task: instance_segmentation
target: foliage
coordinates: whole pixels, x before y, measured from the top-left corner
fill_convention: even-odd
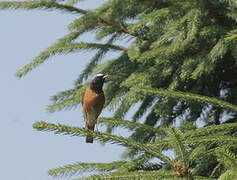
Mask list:
[[[163,136],[157,128],[152,128],[155,133],[156,139],[153,143],[142,143],[134,141],[134,140],[106,133],[90,131],[85,129],[58,124],[59,125],[42,122],[37,122],[32,126],[39,131],[52,131],[57,134],[61,134],[77,136],[93,136],[98,140],[102,140],[106,142],[115,143],[130,148],[134,148],[139,151],[139,155],[128,161],[121,161],[109,163],[78,163],[57,168],[49,171],[49,175],[56,176],[63,176],[67,177],[79,172],[84,172],[93,171],[98,173],[82,179],[153,179],[162,178],[205,179],[213,179],[209,177],[213,171],[216,171],[216,166],[210,166],[205,177],[199,169],[205,159],[212,157],[212,161],[218,161],[225,166],[219,167],[222,174],[219,179],[224,179],[229,174],[234,177],[233,173],[237,166],[237,155],[231,151],[237,147],[237,136],[229,136],[230,133],[237,130],[237,123],[226,124],[206,127],[188,130],[185,126],[179,128],[171,127],[162,128]],[[122,125],[123,120],[114,120],[117,121],[121,121],[122,126],[135,127],[134,124],[124,123]],[[145,131],[150,131],[150,127],[145,128],[146,125],[136,123],[138,127],[144,127]],[[174,152],[174,157],[171,157],[167,150]],[[150,160],[156,158],[157,160],[155,164],[150,162]],[[114,123],[111,118],[110,122]],[[101,119],[102,123],[105,119]],[[106,118],[105,121],[109,122]]]
[[[226,179],[235,178],[236,158],[236,144],[237,100],[237,60],[237,4],[235,0],[185,0],[181,1],[173,0],[108,0],[96,9],[84,10],[79,8],[79,0],[32,0],[30,1],[22,1],[0,2],[0,9],[13,8],[58,10],[64,12],[78,14],[77,18],[68,25],[69,33],[42,52],[17,72],[15,76],[22,77],[54,55],[60,53],[78,52],[83,50],[96,52],[88,64],[75,81],[75,87],[52,96],[52,104],[46,109],[51,112],[74,107],[80,103],[82,93],[87,85],[87,82],[93,74],[98,73],[110,74],[111,80],[105,88],[106,100],[106,106],[114,110],[113,118],[105,119],[100,119],[99,123],[107,124],[106,132],[101,133],[87,131],[83,129],[40,122],[34,124],[35,129],[54,131],[58,133],[78,135],[91,135],[104,142],[112,142],[128,147],[124,155],[132,160],[105,164],[99,163],[92,164],[78,163],[51,170],[49,174],[55,176],[59,175],[72,174],[79,171],[97,171],[102,172],[84,179],[155,179],[159,178],[168,179]],[[132,134],[128,137],[120,137],[111,134],[114,127],[126,127]],[[78,42],[81,36],[89,31],[95,37],[94,42]],[[133,108],[133,114],[130,121],[124,121],[126,113],[136,104],[139,108]],[[113,51],[118,54],[110,59],[104,59],[105,55]],[[195,125],[202,121],[206,127],[199,128]],[[149,161],[153,158],[157,158],[160,162],[153,164]],[[174,153],[174,158],[169,157],[166,152]],[[176,128],[171,126],[176,124]]]
[[[152,126],[158,123],[164,125],[175,123],[178,117],[182,117],[184,121],[195,121],[199,118],[208,124],[211,120],[218,124],[222,121],[222,114],[226,113],[235,117],[236,113],[232,109],[226,110],[208,104],[198,103],[191,101],[187,102],[176,98],[172,99],[164,97],[151,96],[149,92],[145,92],[140,96],[133,87],[143,87],[173,90],[198,94],[211,97],[215,97],[235,104],[237,83],[236,78],[236,36],[236,5],[235,1],[216,0],[212,1],[155,1],[148,0],[144,1],[132,0],[109,0],[96,9],[86,10],[78,8],[78,1],[72,0],[65,1],[49,0],[39,1],[7,2],[0,2],[0,8],[49,9],[56,9],[71,13],[76,13],[80,16],[67,26],[70,33],[48,48],[19,70],[16,74],[20,78],[50,58],[50,56],[60,53],[67,53],[82,50],[98,51],[90,61],[88,65],[75,82],[75,91],[85,83],[93,74],[99,72],[109,74],[113,77],[106,89],[107,99],[106,105],[116,110],[113,116],[122,119],[133,105],[137,103],[141,104],[140,108],[134,110],[134,120],[137,121],[146,114],[145,123]],[[75,95],[64,99],[65,105],[54,101],[48,110],[53,111],[59,110],[77,105],[79,101]],[[92,32],[99,43],[75,42],[82,35],[87,32]],[[106,53],[113,51],[119,52],[118,57],[101,62]],[[128,48],[118,45],[124,38],[128,41]],[[113,126],[108,126],[108,133],[112,130]],[[153,108],[146,113],[149,108],[154,106],[160,108]]]

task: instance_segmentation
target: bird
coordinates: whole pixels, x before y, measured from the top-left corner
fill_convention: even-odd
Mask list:
[[[85,123],[85,129],[88,129],[94,131],[95,125],[96,125],[98,116],[100,115],[105,103],[105,96],[103,90],[103,85],[105,81],[105,80],[108,76],[109,75],[100,74],[96,74],[92,79],[92,80],[89,87],[87,87],[82,96],[82,108],[83,116]],[[86,136],[86,143],[93,143],[93,137],[91,136]]]

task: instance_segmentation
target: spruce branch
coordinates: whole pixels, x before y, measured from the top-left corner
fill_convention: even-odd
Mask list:
[[[215,69],[218,64],[218,62],[223,61],[223,57],[226,55],[230,48],[235,42],[236,44],[237,36],[237,29],[230,31],[223,37],[218,40],[218,41],[212,48],[208,54],[206,58],[206,60],[201,63],[199,63],[197,67],[193,73],[192,78],[196,79],[200,76],[205,72],[207,74],[211,72]]]
[[[83,80],[87,79],[89,76],[93,71],[93,70],[95,67],[108,51],[110,49],[100,49],[90,61],[89,64],[88,63],[86,67],[83,71],[79,76],[77,80],[76,80],[74,84],[77,86],[83,82]]]
[[[233,30],[228,33],[227,34],[224,39],[225,42],[229,45],[232,43],[236,43],[237,39],[237,29],[235,29]]]
[[[219,169],[220,171],[221,165],[222,167],[221,163],[218,163],[211,173],[209,177],[213,177],[218,171]]]
[[[88,130],[81,128],[71,127],[64,125],[59,124],[57,125],[51,123],[47,123],[42,121],[40,122],[36,122],[33,124],[33,128],[40,131],[54,131],[56,135],[57,134],[69,135],[76,136],[94,136],[95,139],[99,139],[105,141],[105,142],[109,142],[119,144],[130,148],[134,148],[148,153],[160,159],[165,161],[169,160],[169,158],[162,155],[160,153],[153,149],[148,148],[146,145],[140,143],[121,137],[113,135],[106,133],[102,133]]]
[[[116,174],[102,175],[93,175],[86,178],[82,178],[79,180],[127,180],[125,179],[132,180],[140,180],[146,178],[146,179],[155,180],[160,177],[160,178],[169,177],[174,177],[174,172],[170,171],[157,171],[153,172],[132,172],[124,174],[125,173],[120,174]]]
[[[236,8],[237,8],[237,2],[234,0],[219,0],[220,2],[227,3],[232,6]]]
[[[85,68],[76,81],[75,84],[77,86],[83,82],[83,80],[87,79],[89,75],[93,72],[93,68],[94,69],[96,65],[98,65],[100,61],[110,49],[108,48],[104,48],[99,50],[98,51],[90,61],[89,64],[87,64],[86,68]],[[113,35],[105,44],[112,45],[112,43],[116,40],[117,36],[117,34]]]
[[[144,124],[133,122],[126,120],[122,120],[115,118],[100,118],[98,121],[98,123],[103,124],[108,124],[106,123],[117,125],[119,125],[123,127],[127,127],[135,129],[140,128],[144,130],[146,130],[150,132],[155,132],[159,134],[161,134],[163,132],[162,129],[156,128],[154,128],[150,126]]]
[[[49,170],[48,173],[50,176],[57,177],[69,177],[74,175],[78,173],[84,172],[99,171],[105,172],[110,171],[111,171],[118,168],[122,165],[126,163],[126,161],[114,161],[116,162],[106,163],[78,163],[72,164],[57,168]]]
[[[66,12],[82,14],[85,14],[87,11],[81,9],[66,5],[56,3],[56,2],[37,1],[27,1],[19,2],[15,1],[11,2],[8,1],[4,2],[0,2],[0,9],[12,8],[16,9],[20,8],[25,9],[55,9],[62,10]]]
[[[140,119],[149,108],[153,103],[154,101],[154,97],[150,96],[147,96],[143,101],[139,108],[134,114],[132,118],[133,121],[136,122]]]
[[[167,133],[169,140],[170,144],[174,149],[176,153],[180,158],[179,158],[181,161],[185,169],[186,168],[187,170],[188,166],[188,162],[186,149],[183,143],[182,133],[180,132],[176,129],[172,127],[167,129]]]
[[[81,102],[81,96],[73,96],[75,97],[68,98],[61,101],[48,106],[46,109],[48,112],[52,112],[59,111],[63,109],[69,109],[77,105]]]
[[[83,92],[84,92],[87,86],[79,86],[75,89],[70,90],[62,92],[61,92],[51,97],[51,99],[53,102],[53,104],[49,105],[48,106],[46,110],[50,112],[55,112],[55,111],[64,109],[73,107],[77,105],[81,102]]]
[[[162,167],[162,165],[160,164],[147,162],[147,163],[141,165],[134,169],[137,171],[157,171],[161,169]]]
[[[217,179],[220,180],[233,180],[237,179],[237,174],[236,169],[232,169],[230,170],[225,171],[222,175],[221,173],[221,176]]]
[[[218,148],[215,150],[215,154],[217,157],[218,161],[222,164],[228,169],[237,169],[237,155],[232,152],[225,147],[225,148]]]
[[[193,149],[190,153],[188,157],[190,159],[188,160],[193,160],[198,158],[201,157],[205,156],[206,154],[210,152],[211,151],[208,151],[206,146],[202,145],[200,145],[194,148]]]
[[[121,101],[121,105],[117,108],[114,114],[115,119],[116,118],[123,119],[125,115],[129,110],[132,106],[132,104],[133,104],[139,101],[140,99],[140,97],[136,94],[134,94],[134,92],[130,90],[130,92],[129,90],[125,96],[124,94],[124,98]]]
[[[18,71],[16,72],[16,76],[19,77],[21,77],[27,73],[33,68],[38,65],[44,62],[50,55],[50,51],[57,47],[61,47],[72,42],[74,40],[83,32],[79,29],[79,30],[74,31],[61,38],[55,43],[53,44],[45,50],[40,53],[39,55],[34,58],[33,58],[32,62],[27,65],[26,65]]]
[[[135,170],[141,165],[145,162],[152,158],[153,157],[149,154],[145,154],[147,153],[143,154],[132,160],[124,164],[113,173],[114,174],[121,173],[125,173],[130,172]]]
[[[88,12],[84,13],[84,16],[75,20],[67,26],[69,30],[73,30],[77,29],[83,24],[85,27],[93,29],[97,29],[98,28],[104,30],[102,29],[106,29],[109,27],[111,30],[110,34],[114,33],[121,34],[130,35],[130,36],[142,39],[146,41],[153,41],[147,37],[141,37],[137,34],[129,31],[125,24],[124,25],[121,21],[120,23],[107,20],[99,14],[104,12],[90,11],[86,11]]]
[[[225,136],[219,136],[221,137],[215,136],[208,136],[195,138],[191,138],[186,140],[184,140],[184,144],[188,145],[201,144],[206,144],[227,143],[227,144],[230,143],[237,143],[237,137],[227,136],[227,135]]]
[[[197,180],[218,180],[215,178],[207,177],[199,176],[194,176],[194,179]]]
[[[42,52],[37,56],[29,63],[22,68],[17,72],[16,71],[16,76],[21,77],[30,71],[34,68],[41,64],[48,58],[56,54],[63,53],[67,53],[82,50],[93,50],[107,48],[111,50],[118,51],[126,51],[126,48],[124,48],[120,46],[104,44],[92,43],[82,43],[64,44],[60,45],[56,43],[56,44],[50,47],[44,51]]]
[[[226,14],[228,17],[236,21],[237,23],[237,12],[235,11],[228,11]]]
[[[224,144],[236,143],[237,141],[237,137],[234,137],[225,135],[225,136],[218,137],[216,136],[209,136],[199,137],[189,138],[183,141],[183,145],[191,145],[210,144],[217,144],[226,143]],[[145,146],[152,148],[153,146],[153,148],[165,145],[165,144],[169,144],[169,142],[168,140],[160,143],[158,143],[160,142],[156,143],[157,142],[148,144]]]
[[[222,131],[229,132],[234,129],[237,129],[237,123],[228,123],[224,124],[212,126],[209,126],[196,129],[192,131],[189,131],[183,134],[184,138],[189,138],[202,136],[213,135],[218,132]]]
[[[67,99],[67,98],[75,96],[78,92],[78,88],[79,89],[83,87],[81,86],[76,89],[71,89],[57,93],[56,95],[51,96],[50,100],[56,102],[57,102]]]
[[[161,96],[165,96],[173,98],[178,98],[186,100],[191,100],[196,101],[202,103],[209,103],[214,105],[215,106],[221,107],[223,108],[232,110],[237,112],[237,106],[230,103],[216,98],[201,95],[190,93],[182,92],[170,90],[157,89],[147,88],[133,88],[134,91],[138,93],[149,94],[156,94]]]
[[[201,19],[203,15],[201,11],[199,9],[193,8],[190,11],[182,17],[176,21],[170,21],[172,22],[167,24],[168,27],[164,28],[166,30],[164,34],[160,35],[162,37],[157,40],[151,44],[151,48],[148,50],[141,54],[139,58],[136,59],[139,61],[145,62],[152,61],[154,58],[158,65],[166,62],[168,62],[172,59],[177,59],[177,57],[181,57],[192,45],[192,42],[196,40],[199,30],[201,27]],[[182,27],[186,30],[180,31],[179,30],[180,26],[181,27]]]

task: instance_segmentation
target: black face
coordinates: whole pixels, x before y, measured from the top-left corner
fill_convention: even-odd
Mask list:
[[[100,85],[103,85],[104,81],[104,80],[103,76],[97,76],[93,78],[92,83]]]
[[[108,77],[102,74],[99,74],[95,76],[92,80],[91,85],[91,89],[92,89],[98,92],[102,92],[102,88],[105,80],[106,77]]]

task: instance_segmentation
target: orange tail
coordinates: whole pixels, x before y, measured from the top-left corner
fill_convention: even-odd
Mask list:
[[[86,141],[84,142],[89,143],[93,143],[93,137],[91,136],[86,136]],[[91,126],[90,127],[87,123],[86,125],[86,129],[93,130],[94,132],[94,129],[95,125]]]

